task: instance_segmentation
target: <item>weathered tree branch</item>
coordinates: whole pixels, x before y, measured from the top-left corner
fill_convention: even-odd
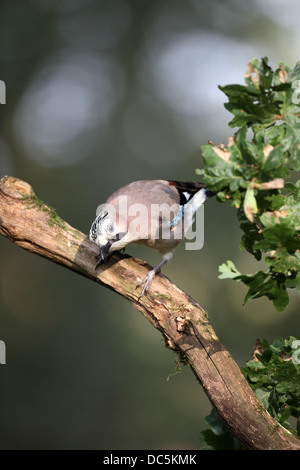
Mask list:
[[[4,177],[0,182],[0,233],[21,247],[77,272],[115,291],[130,301],[163,335],[169,348],[183,354],[202,384],[210,400],[225,423],[246,449],[288,450],[293,449],[300,450],[300,441],[278,423],[264,410],[241,373],[239,367],[217,337],[205,311],[194,301],[162,275],[156,277],[147,296],[138,300],[139,291],[135,289],[137,282],[145,277],[149,268],[145,263],[119,253],[114,254],[105,265],[95,271],[95,257],[98,253],[95,245],[89,241],[87,236],[75,229],[58,217],[55,211],[38,199],[29,184],[11,177]]]

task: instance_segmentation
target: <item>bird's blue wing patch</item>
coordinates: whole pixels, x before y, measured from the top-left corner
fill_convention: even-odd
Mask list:
[[[175,216],[169,223],[169,224],[171,228],[177,225],[181,222],[184,217],[184,205],[180,206],[178,210],[176,215]]]

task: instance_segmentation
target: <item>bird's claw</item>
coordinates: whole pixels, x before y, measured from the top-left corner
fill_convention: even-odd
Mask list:
[[[153,269],[152,271],[150,271],[146,277],[136,285],[136,289],[142,285],[144,284],[144,286],[138,298],[138,300],[146,294],[147,294],[149,288],[153,280],[156,273]]]

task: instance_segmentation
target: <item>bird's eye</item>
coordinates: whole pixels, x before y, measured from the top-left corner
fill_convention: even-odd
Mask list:
[[[108,227],[108,231],[109,233],[113,233],[114,231],[114,225],[112,224],[111,223]]]

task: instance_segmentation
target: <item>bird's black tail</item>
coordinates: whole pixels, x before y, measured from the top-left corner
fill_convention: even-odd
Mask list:
[[[168,180],[170,185],[175,186],[177,189],[179,193],[180,197],[180,205],[184,205],[185,204],[201,189],[206,189],[205,193],[207,198],[214,196],[216,193],[207,188],[206,184],[202,182],[184,182],[180,181]]]

